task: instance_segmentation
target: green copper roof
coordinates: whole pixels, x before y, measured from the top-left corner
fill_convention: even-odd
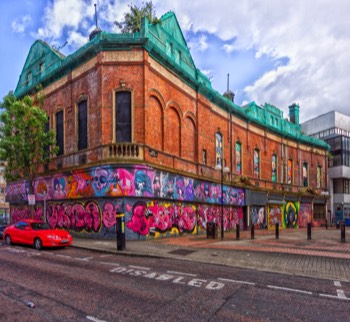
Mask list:
[[[21,97],[36,90],[37,85],[45,87],[69,73],[73,69],[95,56],[99,51],[118,50],[131,50],[136,47],[147,49],[149,55],[178,75],[184,82],[221,108],[233,114],[250,122],[258,124],[279,135],[323,148],[328,149],[328,145],[323,141],[301,134],[300,125],[292,123],[287,120],[283,119],[283,112],[273,105],[267,104],[259,106],[254,102],[242,107],[234,103],[213,89],[210,81],[195,65],[174,12],[169,12],[161,17],[161,23],[149,24],[147,19],[143,17],[140,32],[121,34],[102,32],[98,33],[85,45],[72,54],[66,57],[41,40],[37,40],[31,47],[15,91],[16,97]]]

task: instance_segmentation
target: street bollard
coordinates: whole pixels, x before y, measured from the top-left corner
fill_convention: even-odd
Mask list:
[[[340,225],[341,233],[341,242],[345,243],[345,223],[341,223]]]
[[[251,239],[254,239],[254,224],[252,224],[251,227]]]
[[[307,226],[307,239],[310,240],[311,240],[311,223],[308,223]]]
[[[239,240],[240,238],[240,227],[237,223],[236,228],[236,240]]]
[[[116,226],[117,240],[117,250],[125,250],[125,215],[120,213],[117,213],[116,217],[116,221],[117,227]]]
[[[278,239],[279,239],[279,223],[276,223],[275,226],[275,238]]]

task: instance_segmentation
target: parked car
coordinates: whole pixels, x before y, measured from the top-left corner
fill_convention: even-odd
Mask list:
[[[46,222],[31,219],[27,219],[18,222],[12,225],[7,227],[4,231],[4,240],[7,245],[16,244],[20,244],[33,245],[34,248],[38,250],[42,249],[44,247],[63,247],[68,246],[72,244],[72,237],[70,233],[65,230],[53,229]]]

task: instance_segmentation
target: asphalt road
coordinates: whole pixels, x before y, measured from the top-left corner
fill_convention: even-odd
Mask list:
[[[166,259],[126,257],[73,248],[45,250],[40,252],[28,247],[0,245],[0,321],[319,321],[350,321],[350,283],[329,280],[263,272],[252,270]],[[35,304],[34,309],[26,305],[27,300]]]

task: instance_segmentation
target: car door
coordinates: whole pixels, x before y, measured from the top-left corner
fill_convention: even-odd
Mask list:
[[[23,227],[23,232],[21,236],[22,236],[22,242],[23,244],[27,244],[29,245],[33,244],[33,239],[34,231],[29,223],[25,223],[27,224]]]
[[[12,240],[15,243],[27,244],[30,244],[31,226],[26,222],[21,222],[15,225],[15,240],[13,237]]]
[[[11,228],[10,235],[11,239],[13,243],[22,243],[23,238],[22,234],[23,236],[24,226],[27,224],[24,222],[20,222],[16,223],[12,230]]]

